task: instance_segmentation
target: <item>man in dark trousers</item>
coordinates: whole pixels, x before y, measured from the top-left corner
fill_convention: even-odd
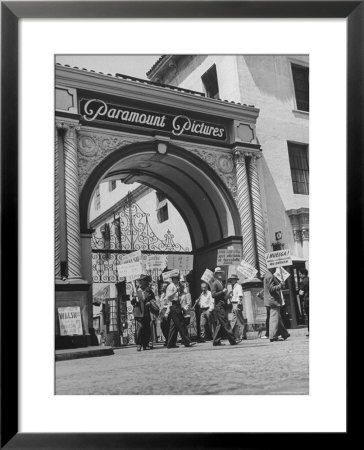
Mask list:
[[[299,268],[300,286],[299,294],[303,299],[303,304],[304,312],[306,316],[307,327],[308,329],[308,334],[305,336],[309,337],[309,280],[308,273],[307,269],[303,268],[301,268],[300,270]]]
[[[228,321],[227,316],[226,310],[227,300],[229,295],[227,289],[223,285],[223,277],[224,271],[220,267],[216,267],[214,274],[214,279],[211,285],[211,294],[215,302],[215,317],[217,322],[213,338],[213,346],[224,345],[221,342],[222,337],[225,335],[231,345],[235,345],[242,340],[236,340]]]
[[[151,320],[149,308],[150,304],[150,300],[155,298],[155,297],[152,291],[149,287],[151,280],[150,276],[142,274],[138,280],[139,284],[139,288],[137,290],[136,295],[132,298],[131,303],[134,307],[133,313],[134,315],[136,326],[136,337],[137,351],[146,350],[150,350],[149,343],[151,332],[150,324]]]
[[[282,303],[281,291],[284,286],[284,283],[279,281],[273,274],[276,269],[268,269],[264,277],[264,302],[265,306],[270,306],[269,337],[271,342],[282,340],[286,340],[290,335],[286,329],[284,325],[280,314],[280,310]],[[277,337],[281,335],[283,339]]]
[[[171,277],[172,281],[167,288],[165,297],[166,301],[171,303],[169,314],[169,319],[170,321],[168,339],[167,344],[167,348],[179,348],[176,344],[178,332],[179,332],[183,343],[185,347],[190,347],[196,344],[192,343],[188,335],[188,332],[183,313],[180,301],[180,296],[182,292],[182,286],[179,285],[179,275],[175,275]]]

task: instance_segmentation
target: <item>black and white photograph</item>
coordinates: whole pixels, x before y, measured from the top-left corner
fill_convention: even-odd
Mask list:
[[[55,344],[55,395],[309,395],[309,322],[310,235],[309,130],[310,93],[309,54],[148,54],[144,55],[92,54],[55,54],[54,250],[55,286],[54,316]]]

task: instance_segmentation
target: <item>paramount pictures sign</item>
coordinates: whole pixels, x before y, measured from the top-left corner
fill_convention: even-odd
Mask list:
[[[176,136],[186,135],[207,138],[221,141],[225,141],[227,136],[226,131],[224,126],[196,120],[192,119],[187,115],[170,115],[135,109],[105,102],[104,100],[93,98],[95,99],[80,99],[80,113],[84,122],[103,122],[148,128],[169,132]]]

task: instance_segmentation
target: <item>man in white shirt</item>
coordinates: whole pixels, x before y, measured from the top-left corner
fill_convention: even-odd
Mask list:
[[[230,295],[230,299],[233,307],[232,311],[233,317],[231,321],[231,327],[235,335],[235,327],[238,326],[239,329],[240,327],[239,338],[245,341],[247,338],[246,330],[247,328],[246,319],[244,319],[243,312],[243,296],[244,296],[242,287],[238,281],[238,276],[234,273],[229,279],[232,285],[232,291]]]
[[[201,293],[194,306],[199,305],[200,311],[200,335],[201,337],[200,342],[206,342],[206,328],[208,327],[211,335],[211,327],[210,329],[211,322],[211,318],[212,312],[214,308],[214,301],[206,283],[204,281],[201,285]]]
[[[167,348],[179,348],[176,344],[178,331],[179,332],[183,343],[185,347],[190,347],[196,344],[192,343],[188,335],[188,331],[186,325],[184,321],[183,313],[180,301],[181,287],[179,284],[179,275],[171,276],[172,282],[168,286],[166,290],[166,294],[165,299],[171,303],[169,314],[170,320],[170,324],[167,344]]]
[[[163,283],[161,288],[160,303],[160,316],[159,314],[160,326],[161,330],[165,339],[165,341],[164,345],[167,346],[168,335],[169,331],[169,311],[171,304],[166,298],[166,290],[168,286],[168,283],[164,282]]]

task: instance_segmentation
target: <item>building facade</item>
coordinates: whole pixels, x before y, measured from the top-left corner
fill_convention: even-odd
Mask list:
[[[280,231],[286,248],[295,248],[294,227],[302,234],[302,215],[307,212],[307,233],[308,229],[308,206],[305,194],[280,194],[288,184],[290,167],[285,156],[279,166],[277,159],[282,147],[284,128],[259,122],[261,110],[248,101],[238,102],[234,96],[240,89],[239,58],[219,57],[231,81],[216,78],[219,61],[201,57],[161,57],[149,75],[154,81],[141,80],[126,76],[105,74],[56,65],[55,183],[55,295],[56,347],[89,345],[92,325],[93,243],[92,210],[98,200],[100,185],[118,180],[125,184],[139,183],[165,195],[181,216],[189,234],[193,264],[192,290],[198,291],[201,277],[206,268],[213,269],[216,265],[218,249],[242,249],[243,258],[262,274],[266,271],[265,253],[270,250],[275,233]],[[68,307],[80,309],[82,323],[82,335],[65,336],[60,328],[59,311]],[[289,282],[290,313],[295,325],[297,313],[295,285]],[[245,286],[246,297],[253,299],[261,282],[251,279]],[[289,136],[289,142],[304,144],[304,132],[294,125],[298,134]],[[185,71],[170,72],[178,61],[184,61]],[[123,252],[136,250],[131,243],[123,242]],[[199,69],[205,88],[193,87],[199,78]],[[297,240],[297,253],[304,255],[304,245]],[[233,101],[221,101],[223,85],[228,97]],[[164,68],[163,83],[157,78]],[[276,183],[281,168],[282,183]],[[276,146],[267,146],[268,140],[276,142]],[[261,126],[262,139],[257,132]],[[297,119],[302,121],[308,120],[304,116]]]
[[[258,164],[261,197],[263,211],[267,252],[277,247],[276,233],[281,232],[282,239],[278,243],[284,244],[299,260],[304,259],[308,266],[309,252],[309,161],[308,155],[309,145],[309,60],[307,55],[170,55],[161,57],[147,73],[150,80],[204,92],[207,97],[252,105],[260,109],[256,124],[256,132],[263,155]]]

